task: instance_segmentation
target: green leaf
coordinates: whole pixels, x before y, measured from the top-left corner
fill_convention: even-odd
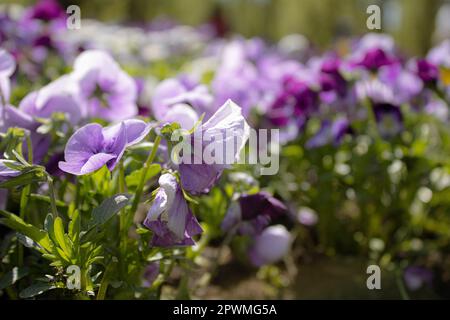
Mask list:
[[[20,292],[19,297],[23,299],[30,298],[41,294],[45,292],[56,288],[57,287],[49,283],[39,282],[34,284],[33,284]]]
[[[17,176],[0,183],[0,188],[11,188],[19,186],[26,185],[36,182],[42,182],[46,180],[45,169],[39,166],[34,166],[32,167],[28,167],[23,170],[21,174]]]
[[[78,247],[80,235],[81,225],[81,220],[80,215],[78,210],[75,210],[72,215],[72,219],[69,224],[69,236],[72,240],[73,243],[75,247]]]
[[[117,194],[103,201],[99,207],[95,208],[92,212],[93,226],[100,225],[104,224],[106,222],[116,214],[130,202],[131,196],[127,194]]]
[[[19,280],[29,274],[29,270],[27,267],[23,267],[19,268],[20,267],[14,267],[14,268],[3,276],[0,280],[0,290],[2,290],[12,285]]]
[[[65,252],[67,257],[70,257],[72,251],[70,246],[71,245],[66,242],[64,227],[62,219],[60,217],[56,217],[54,223],[54,231],[55,237],[60,248]]]
[[[40,246],[48,251],[51,251],[52,246],[49,238],[47,232],[44,231],[37,228],[32,225],[25,222],[19,217],[13,214],[3,210],[0,210],[0,214],[4,216],[5,218],[0,219],[0,223],[1,223],[14,230],[25,235],[33,240],[40,245]]]
[[[144,169],[142,168],[143,169],[133,171],[130,175],[126,176],[126,183],[128,187],[137,187],[139,184]],[[158,164],[151,164],[148,169],[147,175],[145,179],[147,181],[149,180],[158,174],[161,170],[161,166]]]

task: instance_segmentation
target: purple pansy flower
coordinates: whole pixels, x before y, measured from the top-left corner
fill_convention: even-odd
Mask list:
[[[57,112],[65,114],[68,121],[73,125],[79,123],[84,114],[78,95],[77,87],[70,76],[66,75],[56,80],[37,91],[29,93],[21,102],[19,106],[19,109],[28,115],[35,117],[46,118],[50,118],[52,114]]]
[[[373,105],[373,109],[377,123],[378,129],[382,137],[387,138],[393,137],[400,133],[403,129],[403,117],[400,108],[394,105],[387,103],[376,103]]]
[[[439,45],[430,50],[430,51],[427,56],[427,61],[437,66],[443,67],[450,68],[450,39],[448,39],[444,41]]]
[[[435,83],[438,80],[439,76],[439,71],[436,65],[435,65],[431,63],[425,59],[416,59],[412,64],[413,71],[417,74],[417,76],[421,78],[424,83],[431,84]]]
[[[285,227],[281,225],[275,225],[267,228],[259,235],[254,238],[253,243],[249,249],[249,257],[252,264],[258,267],[263,265],[277,262],[285,256],[289,251],[292,240],[291,235]]]
[[[350,64],[359,67],[363,67],[371,71],[375,71],[384,66],[392,64],[398,61],[394,54],[395,48],[393,38],[387,35],[373,33],[369,33],[360,39],[356,44],[350,57]]]
[[[0,48],[0,106],[3,104],[7,104],[9,100],[10,96],[10,78],[14,71],[16,67],[15,61],[12,55]]]
[[[433,277],[432,271],[426,268],[418,266],[410,266],[405,269],[403,276],[405,283],[409,290],[415,291],[419,289],[425,285],[431,286]]]
[[[316,225],[319,219],[317,213],[313,210],[309,208],[305,207],[301,208],[300,208],[297,214],[297,218],[300,223],[306,226],[312,226]]]
[[[82,175],[91,173],[106,165],[112,171],[121,158],[127,147],[139,142],[146,136],[151,127],[142,121],[130,119],[112,126],[104,128],[100,125],[95,123],[89,124],[77,130],[68,141],[65,150],[65,162],[59,162],[59,167],[62,171],[76,175]]]
[[[35,6],[31,8],[30,14],[30,18],[35,19],[46,21],[50,21],[59,18],[64,17],[65,13],[63,9],[60,5],[56,0],[40,0]]]
[[[260,99],[261,93],[258,89],[259,81],[258,69],[247,59],[242,45],[236,41],[229,44],[224,48],[220,65],[216,71],[215,76],[211,84],[215,99],[214,105],[221,105],[230,99],[242,107],[244,115],[248,115],[251,109],[257,105]]]
[[[197,220],[191,211],[184,197],[180,186],[175,176],[170,173],[165,173],[159,179],[159,188],[151,207],[144,222],[146,227],[153,231],[152,245],[160,247],[194,245],[195,243],[192,237],[199,234],[203,231]]]
[[[75,61],[72,75],[79,85],[81,98],[89,115],[111,121],[118,121],[128,119],[137,115],[138,111],[137,102],[137,87],[135,81],[127,74],[120,67],[108,53],[100,50],[87,50],[79,55]]]
[[[266,192],[263,191],[258,193],[250,195],[242,195],[239,199],[237,204],[232,204],[229,209],[222,223],[221,228],[224,230],[229,230],[237,225],[240,234],[254,235],[260,233],[264,228],[268,226],[271,221],[281,216],[287,212],[287,208],[283,203]]]
[[[246,142],[249,136],[249,127],[241,112],[241,108],[229,99],[210,119],[199,127],[190,138],[193,144],[193,154],[184,154],[181,162],[178,167],[181,183],[184,189],[194,194],[207,192],[222,174],[223,170],[238,160],[240,153]],[[214,146],[220,147],[222,154],[216,156],[222,160],[218,163],[213,159],[204,159],[205,154],[205,150],[218,149]]]
[[[152,107],[153,113],[156,119],[163,122],[171,122],[175,120],[181,120],[185,118],[189,119],[189,122],[184,121],[181,127],[190,130],[198,119],[198,115],[205,113],[206,118],[210,117],[211,106],[213,99],[206,86],[198,84],[187,77],[180,77],[178,78],[163,80],[155,89],[152,99]]]

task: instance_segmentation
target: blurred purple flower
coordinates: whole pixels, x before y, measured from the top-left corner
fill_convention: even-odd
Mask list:
[[[198,115],[205,113],[207,119],[211,114],[211,106],[213,99],[206,86],[198,84],[195,82],[185,77],[163,80],[155,89],[152,99],[152,108],[154,116],[157,120],[170,122],[174,120],[174,114],[179,114],[180,110],[176,111],[172,110],[174,106],[184,105],[184,111],[178,119],[182,119],[184,115],[191,120],[182,127],[188,130],[191,129],[190,123],[194,122],[193,125],[198,119]]]
[[[0,106],[5,105],[9,102],[10,94],[10,78],[16,68],[16,64],[13,56],[6,51],[0,48]]]
[[[237,204],[231,205],[225,216],[221,226],[222,230],[227,231],[232,229],[233,227],[238,226],[238,230],[240,234],[255,235],[261,233],[262,230],[269,225],[271,221],[283,215],[287,212],[287,207],[280,201],[266,192],[263,191],[258,193],[249,195],[242,195],[239,199]]]
[[[318,217],[316,212],[309,208],[303,207],[302,209],[301,207],[297,214],[297,218],[300,223],[306,226],[312,226],[316,225],[318,221]]]
[[[426,268],[418,266],[410,266],[405,269],[403,276],[405,283],[409,290],[415,291],[419,289],[425,285],[432,286],[433,275],[432,271]]]
[[[112,126],[104,128],[100,125],[95,123],[89,124],[77,130],[68,141],[65,150],[65,162],[59,162],[59,168],[65,172],[76,175],[82,175],[91,173],[106,165],[111,172],[120,160],[127,147],[139,142],[146,136],[150,129],[150,126],[139,120],[127,120]]]
[[[400,108],[394,105],[387,103],[377,103],[373,105],[373,109],[377,123],[378,128],[380,135],[384,138],[388,138],[393,137],[400,133],[403,129],[403,117]]]
[[[191,211],[185,199],[175,176],[169,173],[165,173],[159,179],[159,188],[151,207],[144,222],[146,227],[153,231],[153,237],[151,243],[154,246],[160,247],[179,246],[194,245],[195,243],[192,237],[199,234],[203,231],[197,220]]]
[[[184,189],[194,194],[204,193],[208,191],[219,178],[224,170],[236,161],[249,136],[249,127],[241,112],[241,108],[229,99],[222,107],[218,109],[214,115],[206,122],[200,126],[193,135],[192,140],[195,151],[197,145],[201,147],[201,153],[195,152],[194,155],[183,155],[184,159],[189,158],[189,163],[181,162],[178,167],[180,174],[181,183]],[[215,145],[221,146],[223,151],[222,157],[223,163],[207,163],[203,157],[205,148],[211,149]],[[230,146],[230,138],[234,143]],[[231,150],[227,149],[231,146]]]
[[[444,41],[439,45],[431,49],[427,56],[427,61],[437,66],[443,67],[450,68],[450,39],[448,39]]]
[[[127,119],[137,115],[138,109],[136,102],[137,98],[137,87],[135,81],[126,73],[119,66],[108,53],[100,50],[87,50],[80,54],[75,61],[74,66],[74,70],[72,75],[79,85],[81,98],[86,105],[87,112],[91,116],[100,118],[111,121],[119,121]]]
[[[76,85],[70,76],[66,75],[56,80],[37,91],[36,91],[30,93],[20,102],[19,109],[30,116],[42,118],[51,118],[51,115],[56,112],[65,114],[68,121],[73,125],[77,124],[85,114],[79,99]]]
[[[438,80],[439,76],[439,71],[437,67],[433,64],[429,62],[425,59],[416,59],[418,60],[414,61],[413,69],[416,73],[422,80],[425,83],[430,84],[434,83]]]
[[[36,5],[31,8],[30,14],[30,18],[37,19],[45,21],[50,21],[59,18],[64,17],[65,13],[63,9],[59,3],[55,0],[40,0]]]
[[[346,134],[350,134],[353,132],[347,119],[343,117],[340,117],[333,121],[325,120],[322,121],[321,127],[317,133],[313,137],[307,141],[306,146],[308,148],[317,148],[332,143],[336,146],[339,145]]]
[[[275,225],[267,228],[259,235],[258,235],[253,239],[253,243],[249,249],[249,257],[252,264],[258,267],[263,265],[277,262],[285,256],[289,251],[292,240],[291,235],[285,227],[281,225]]]
[[[241,44],[236,41],[230,43],[224,48],[220,65],[216,71],[215,76],[212,82],[212,89],[215,99],[214,105],[221,105],[230,99],[242,107],[244,115],[248,115],[251,109],[259,103],[261,93],[258,88],[259,82],[259,77],[257,69],[251,62],[247,60],[245,51]]]

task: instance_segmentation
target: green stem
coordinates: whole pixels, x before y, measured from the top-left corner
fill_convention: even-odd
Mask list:
[[[96,299],[99,300],[104,300],[106,295],[107,289],[109,285],[110,275],[117,261],[116,257],[115,259],[114,257],[113,260],[106,268],[104,273]]]
[[[145,179],[148,173],[149,168],[153,161],[156,156],[157,151],[161,140],[161,136],[157,136],[154,142],[152,150],[147,159],[145,163],[143,168],[143,172],[140,178],[139,184],[136,193],[131,209],[131,213],[135,213],[139,204],[143,191],[145,183]]]
[[[52,213],[54,218],[58,217],[58,213],[56,203],[55,191],[54,189],[53,178],[49,176],[48,177],[48,182],[50,194],[51,205]]]

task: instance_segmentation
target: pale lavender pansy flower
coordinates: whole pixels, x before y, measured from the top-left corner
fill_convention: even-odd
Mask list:
[[[12,55],[3,49],[0,48],[0,105],[4,105],[9,102],[10,94],[10,78],[14,71],[16,67],[15,61]]]
[[[450,39],[447,39],[437,46],[431,49],[427,56],[427,60],[431,63],[437,66],[443,67],[450,68]]]
[[[142,121],[130,119],[109,127],[104,128],[100,125],[95,123],[89,124],[77,130],[67,142],[64,155],[65,161],[59,163],[59,168],[65,172],[76,175],[82,175],[91,173],[99,169],[105,165],[112,171],[120,160],[126,148],[139,142],[146,136],[151,127]]]
[[[195,243],[192,237],[199,234],[203,231],[197,220],[191,211],[184,197],[180,186],[175,176],[170,173],[165,173],[159,179],[159,187],[154,200],[145,220],[144,225],[154,232],[151,245],[161,247],[194,245]]]
[[[221,105],[230,99],[242,107],[244,115],[248,115],[253,107],[257,106],[261,96],[261,92],[258,88],[259,82],[259,77],[257,68],[251,62],[246,59],[246,55],[243,47],[237,42],[232,42],[224,48],[220,65],[215,74],[212,84],[212,89],[215,99],[214,105]]]
[[[28,115],[41,118],[49,118],[56,112],[65,114],[67,120],[73,125],[77,124],[85,115],[82,105],[79,99],[77,86],[69,75],[65,75],[45,86],[39,90],[30,93],[23,99],[19,105],[19,109]]]
[[[258,235],[253,239],[253,243],[249,249],[249,257],[252,264],[257,267],[268,264],[275,263],[284,257],[289,251],[292,242],[292,238],[288,230],[282,225],[275,225],[267,228],[259,235]]]
[[[137,87],[135,81],[125,72],[120,67],[108,53],[100,50],[89,50],[80,54],[75,61],[72,75],[78,83],[82,100],[84,102],[89,116],[96,117],[111,121],[118,121],[128,119],[136,116],[138,112],[137,102]]]
[[[403,276],[405,283],[409,290],[415,291],[419,289],[425,285],[431,286],[433,278],[433,274],[432,271],[426,268],[418,266],[410,266],[405,269]]]
[[[240,153],[246,142],[250,134],[250,129],[246,121],[241,112],[241,108],[229,99],[210,119],[199,127],[194,133],[192,138],[193,146],[193,154],[184,155],[182,160],[178,167],[180,174],[181,183],[184,189],[194,194],[207,192],[219,178],[224,170],[234,163],[239,159]],[[211,163],[204,158],[206,149],[211,150],[221,150],[221,155],[215,155],[217,159],[210,159]],[[214,160],[219,159],[219,164]]]
[[[319,218],[316,212],[310,208],[305,207],[301,207],[303,208],[300,208],[297,214],[297,218],[300,223],[306,226],[313,226],[317,224]]]
[[[181,126],[188,130],[192,128],[188,126],[194,120],[194,124],[198,119],[198,115],[205,113],[205,117],[208,118],[211,114],[211,106],[213,98],[205,85],[198,84],[194,81],[186,77],[181,77],[177,78],[169,79],[163,81],[156,87],[152,97],[152,107],[153,113],[156,119],[163,122],[172,122],[175,114],[180,115],[175,119],[180,120],[185,116],[192,120],[188,124],[187,122],[188,127]],[[175,108],[178,110],[173,110]]]

